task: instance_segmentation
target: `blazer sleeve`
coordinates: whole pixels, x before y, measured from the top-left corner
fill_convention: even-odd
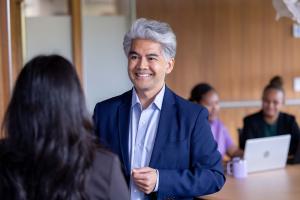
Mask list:
[[[299,144],[300,136],[300,132],[299,127],[294,116],[293,115],[291,122],[291,142],[289,151],[289,155],[295,155],[296,152]]]
[[[247,139],[254,138],[254,132],[253,128],[252,121],[251,119],[246,117],[247,118],[244,118],[243,122],[244,124],[243,129],[242,129],[240,134],[241,134],[239,138],[240,138],[240,144],[239,144],[241,149],[245,150],[246,141]],[[257,123],[259,123],[258,121]]]
[[[118,158],[116,157],[114,157],[112,168],[110,176],[110,180],[109,191],[108,190],[110,200],[121,200],[119,199],[125,200],[129,200],[129,190],[128,188],[123,174],[122,174],[120,162]]]
[[[217,150],[217,145],[213,138],[209,124],[207,120],[207,113],[206,108],[199,112],[199,113],[193,129],[190,140],[190,165],[189,169],[159,169],[159,186],[157,194],[159,198],[165,199],[163,197],[173,198],[168,195],[170,194],[174,195],[174,198],[178,198],[182,197],[187,198],[210,194],[220,190],[225,182],[225,178],[223,173],[222,160],[220,153]]]

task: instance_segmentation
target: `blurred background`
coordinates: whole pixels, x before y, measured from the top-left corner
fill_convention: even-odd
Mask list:
[[[222,108],[220,118],[228,128],[235,142],[239,142],[237,129],[242,127],[242,120],[244,116],[260,109],[261,105],[260,101],[263,88],[274,75],[280,75],[284,80],[284,88],[286,92],[286,104],[283,110],[296,116],[300,123],[300,88],[299,84],[300,72],[300,39],[297,33],[298,24],[290,18],[286,17],[276,20],[275,1],[269,0],[152,0],[1,0],[0,7],[0,103],[0,117],[1,121],[11,94],[15,79],[24,63],[37,54],[44,54],[55,53],[63,55],[73,62],[81,79],[86,96],[87,105],[92,114],[94,106],[97,102],[124,92],[132,87],[127,75],[127,62],[122,47],[123,36],[133,20],[142,17],[168,22],[175,32],[178,44],[175,69],[167,78],[167,85],[182,97],[188,98],[191,88],[199,82],[207,82],[215,87],[220,95]]]

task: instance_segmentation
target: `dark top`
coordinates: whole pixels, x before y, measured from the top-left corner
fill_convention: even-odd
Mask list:
[[[112,200],[129,199],[129,191],[122,173],[120,164],[119,160],[117,156],[104,150],[100,150],[96,152],[94,162],[86,178],[86,192],[90,200]],[[19,192],[17,184],[11,184],[18,176],[14,176],[14,170],[11,170],[17,166],[12,166],[15,161],[15,159],[3,154],[3,152],[0,152],[0,199],[19,200],[27,199],[24,195]],[[17,167],[21,167],[23,165],[18,165]],[[12,158],[14,160],[11,163]]]
[[[244,118],[244,125],[240,138],[240,148],[244,149],[245,147],[246,141],[247,139],[258,138],[266,137],[269,135],[266,135],[265,130],[266,126],[265,125],[266,123],[263,118],[263,111],[258,111],[260,112],[255,113]],[[294,155],[297,149],[298,141],[299,143],[300,133],[299,128],[294,116],[286,113],[280,112],[277,122],[274,124],[273,128],[276,127],[276,135],[280,135],[289,134],[291,135],[291,140],[289,152],[289,155]]]
[[[103,151],[97,151],[95,159],[94,164],[91,169],[90,173],[86,180],[87,193],[89,196],[90,200],[124,200],[129,199],[129,191],[123,174],[121,170],[120,162],[117,156],[111,153]]]
[[[277,134],[277,125],[276,121],[274,124],[269,124],[265,122],[264,123],[264,127],[263,134],[264,132],[264,137],[276,136]]]

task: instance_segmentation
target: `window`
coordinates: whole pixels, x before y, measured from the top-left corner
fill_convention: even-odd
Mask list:
[[[69,11],[68,0],[25,0],[24,3],[24,13],[25,17],[31,17],[44,16],[63,15],[69,15]]]

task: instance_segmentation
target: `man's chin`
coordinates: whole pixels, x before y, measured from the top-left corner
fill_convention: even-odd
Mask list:
[[[152,90],[150,88],[146,86],[134,85],[135,89],[138,91],[142,92],[146,92]]]

